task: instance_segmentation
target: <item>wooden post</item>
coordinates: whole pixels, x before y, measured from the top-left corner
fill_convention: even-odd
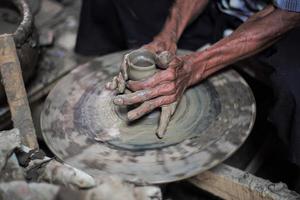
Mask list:
[[[300,195],[297,193],[288,189],[285,183],[273,183],[267,180],[260,178],[238,169],[224,164],[221,164],[214,168],[189,179],[188,181],[197,187],[209,192],[223,199],[227,199],[260,200],[293,200],[300,199]]]
[[[37,140],[30,110],[26,92],[19,60],[16,51],[16,49],[13,37],[10,35],[4,34],[6,35],[0,35],[0,69],[2,77],[2,81],[4,86],[8,102],[14,127],[19,129],[21,134],[21,138],[22,144],[27,146],[32,149],[38,148]]]

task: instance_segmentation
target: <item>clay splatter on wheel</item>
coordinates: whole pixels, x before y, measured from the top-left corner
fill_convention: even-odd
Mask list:
[[[105,89],[105,85],[112,77],[118,73],[120,63],[125,52],[120,52],[101,57],[76,69],[59,82],[49,95],[46,101],[41,117],[42,130],[45,141],[54,154],[67,163],[85,171],[96,178],[104,174],[116,174],[129,181],[141,184],[146,183],[162,183],[174,181],[190,177],[210,168],[218,164],[227,158],[241,146],[251,131],[255,117],[255,102],[249,87],[236,71],[230,70],[217,74],[187,91],[181,101],[168,127],[166,136],[161,140],[157,139],[155,132],[159,118],[159,111],[155,111],[132,123],[126,121],[126,112],[131,108],[115,106],[111,100],[115,93]],[[181,55],[187,52],[180,51]]]

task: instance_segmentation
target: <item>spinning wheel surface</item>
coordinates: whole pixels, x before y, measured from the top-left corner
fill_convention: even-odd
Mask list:
[[[128,123],[126,119],[126,112],[131,108],[115,106],[110,99],[115,96],[114,92],[106,90],[103,86],[118,73],[120,63],[124,52],[120,52],[101,57],[74,70],[56,85],[47,98],[41,117],[41,125],[44,138],[49,147],[55,155],[67,163],[85,171],[96,178],[106,173],[119,175],[129,181],[139,183],[162,183],[174,181],[189,177],[208,169],[221,162],[228,157],[245,141],[253,126],[255,115],[255,102],[250,89],[244,80],[233,69],[218,74],[189,89],[182,99],[168,127],[166,135],[162,140],[157,139],[155,135],[159,117],[159,111],[155,111],[132,123]],[[187,52],[179,51],[183,54]]]

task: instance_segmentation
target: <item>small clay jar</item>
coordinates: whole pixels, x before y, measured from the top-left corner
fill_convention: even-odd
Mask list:
[[[128,70],[128,76],[129,80],[140,80],[145,79],[153,75],[157,70],[155,62],[156,58],[156,55],[149,51],[145,49],[139,49],[133,51],[129,53],[127,58]]]

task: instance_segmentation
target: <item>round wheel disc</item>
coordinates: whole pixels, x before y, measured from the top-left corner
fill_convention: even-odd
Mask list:
[[[126,113],[133,107],[117,106],[111,103],[115,93],[104,88],[105,84],[119,71],[119,65],[125,52],[119,52],[101,57],[77,68],[59,82],[50,93],[46,100],[44,109],[41,115],[41,121],[42,133],[48,146],[57,157],[69,164],[83,170],[96,178],[104,174],[111,174],[118,175],[129,181],[137,183],[164,183],[187,178],[215,166],[230,156],[244,142],[251,130],[255,119],[255,102],[250,88],[237,72],[230,70],[217,74],[195,86],[187,90],[169,124],[166,135],[163,139],[157,139],[155,132],[158,125],[160,110],[158,109],[134,122],[127,122]],[[188,51],[179,51],[182,55]]]

